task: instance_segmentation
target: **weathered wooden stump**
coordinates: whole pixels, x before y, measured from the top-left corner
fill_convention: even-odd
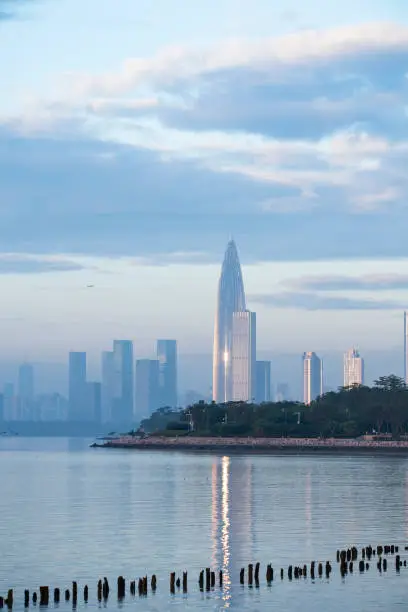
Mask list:
[[[48,606],[49,602],[49,590],[48,586],[40,586],[39,591],[40,589],[40,606]]]
[[[288,568],[288,576],[289,580],[292,580],[293,568],[291,564]]]
[[[210,568],[206,568],[206,589],[208,592],[211,588],[211,570]]]
[[[266,580],[269,585],[273,580],[273,569],[271,564],[269,564],[267,565],[266,576]]]
[[[85,604],[86,602],[87,604],[89,597],[89,590],[87,584],[86,586],[85,584],[83,594]]]
[[[223,586],[223,571],[221,570],[219,570],[219,587],[222,588]]]
[[[176,581],[176,585],[177,589],[180,589],[181,584],[179,576]]]
[[[24,607],[27,608],[29,607],[30,599],[29,590],[25,590],[24,593]]]
[[[65,600],[67,603],[70,599],[70,593],[69,589],[66,589],[65,592]]]
[[[210,577],[211,583],[211,588],[215,588],[215,583],[216,579],[215,575],[215,571],[211,571]]]
[[[365,565],[364,560],[360,560],[359,565],[359,569],[360,573],[364,572],[365,568]]]
[[[243,568],[241,568],[240,573],[240,585],[244,585],[245,571],[245,569]]]
[[[106,601],[108,599],[110,590],[109,583],[107,577],[104,577],[102,591],[103,597]]]
[[[173,595],[175,592],[175,584],[176,576],[175,572],[172,572],[170,575],[170,591]]]
[[[321,562],[319,562],[318,567],[318,573],[319,577],[322,577],[323,573],[323,567]]]
[[[199,580],[199,587],[202,592],[204,589],[204,570],[202,570],[200,571]]]
[[[102,595],[103,591],[102,580],[100,580],[98,581],[97,590],[97,598],[100,603],[102,600]]]
[[[37,602],[37,594],[35,591],[32,596],[33,605],[34,604],[38,603]]]
[[[185,572],[183,572],[183,593],[187,593],[188,587],[187,582],[188,576],[187,571]]]
[[[354,568],[352,560],[349,564],[349,572],[352,573],[353,573],[353,568]]]
[[[151,580],[151,589],[154,593],[156,591],[157,587],[157,578],[155,574],[153,574]]]
[[[134,580],[132,581],[130,581],[130,585],[129,586],[130,590],[130,594],[133,596],[135,595],[136,591],[136,581]]]
[[[339,564],[340,561],[340,550],[337,550],[336,553],[336,559]]]
[[[280,573],[281,580],[285,579],[284,578],[284,570],[285,569],[281,568]]]
[[[143,594],[143,582],[142,578],[139,578],[138,581],[138,592],[139,596],[142,596]]]
[[[119,576],[117,580],[117,596],[119,600],[123,599],[125,596],[125,580],[123,576]]]
[[[60,601],[60,590],[57,586],[55,589],[54,587],[54,603],[59,603]]]
[[[0,597],[0,609],[3,609],[4,607],[4,598],[2,597]]]
[[[387,560],[385,557],[383,560],[383,570],[384,572],[387,571]]]
[[[8,608],[11,609],[13,608],[14,598],[14,594],[13,589],[9,589],[8,592],[6,602],[5,602]]]
[[[253,586],[253,564],[249,564],[248,567],[248,586]]]

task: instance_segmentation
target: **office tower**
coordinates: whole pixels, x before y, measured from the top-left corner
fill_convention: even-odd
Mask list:
[[[247,311],[233,312],[232,333],[232,401],[252,401],[255,399],[256,371],[256,313]]]
[[[86,403],[85,420],[97,423],[101,423],[102,415],[101,395],[102,388],[102,384],[98,382],[86,382]]]
[[[0,394],[0,422],[4,421],[5,420],[4,409],[4,395],[2,394]]]
[[[18,394],[19,398],[28,402],[32,402],[34,398],[34,370],[32,365],[27,363],[23,363],[19,368],[18,375]]]
[[[111,422],[112,418],[112,404],[114,396],[115,382],[114,355],[113,351],[103,351],[101,359],[102,380],[101,397],[102,423]]]
[[[256,403],[269,402],[271,401],[271,361],[256,361],[256,384],[255,399]]]
[[[136,420],[139,421],[151,415],[159,406],[160,388],[159,384],[160,368],[160,364],[158,360],[141,359],[136,361],[136,397],[135,406]]]
[[[69,420],[83,420],[83,413],[85,409],[86,391],[86,352],[69,352]]]
[[[304,391],[304,403],[309,404],[318,397],[323,394],[323,361],[313,352],[305,352],[303,355],[303,369]]]
[[[408,386],[408,322],[407,318],[408,314],[406,310],[404,313],[404,376],[405,382]]]
[[[288,401],[290,396],[289,387],[290,386],[286,383],[278,383],[276,387],[275,400],[277,402],[281,402]]]
[[[353,348],[347,351],[344,355],[344,387],[351,387],[355,385],[364,385],[364,360],[360,355],[359,351]]]
[[[133,343],[129,340],[115,340],[113,346],[114,378],[114,395],[112,409],[112,420],[116,422],[129,424],[133,422],[134,390],[133,348]]]
[[[160,395],[159,400],[160,406],[173,408],[177,407],[177,345],[176,340],[159,339],[157,342],[157,359],[159,363],[159,379]]]
[[[232,397],[232,330],[233,312],[246,311],[244,288],[240,264],[235,242],[231,239],[226,249],[219,282],[214,331],[213,362],[213,400],[219,403],[229,401]]]

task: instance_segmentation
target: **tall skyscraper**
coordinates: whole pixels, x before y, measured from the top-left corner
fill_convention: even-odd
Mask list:
[[[269,402],[271,401],[271,361],[256,361],[256,384],[255,399],[256,403]]]
[[[83,420],[83,414],[86,408],[86,352],[69,352],[69,420]]]
[[[159,402],[162,407],[167,406],[173,408],[177,407],[177,345],[176,340],[159,339],[157,342],[157,357],[159,364],[159,381],[160,393]]]
[[[408,386],[408,318],[407,320],[408,314],[406,310],[404,313],[404,376],[405,382]]]
[[[304,391],[304,403],[308,405],[315,399],[323,394],[323,361],[313,352],[305,352],[303,355],[303,369]]]
[[[114,374],[114,394],[112,410],[112,421],[129,424],[133,422],[134,412],[134,379],[133,356],[133,343],[129,340],[115,340],[113,346]]]
[[[140,420],[151,415],[159,406],[160,388],[159,384],[160,368],[160,364],[158,360],[141,359],[136,361],[136,397],[135,406],[136,420]]]
[[[232,401],[251,401],[255,399],[256,383],[256,314],[247,310],[233,313],[232,332],[232,396]]]
[[[231,239],[227,246],[222,267],[218,288],[218,293],[214,331],[213,364],[213,400],[220,403],[232,400],[232,334],[233,312],[246,311],[244,288],[240,264],[235,242]]]
[[[111,422],[112,418],[112,404],[114,396],[115,382],[114,355],[113,351],[102,351],[102,361],[101,365],[102,375],[101,402],[102,422]]]
[[[88,421],[97,423],[101,423],[102,414],[101,397],[102,385],[98,382],[86,382],[86,408],[83,419]]]
[[[364,361],[360,354],[358,350],[353,348],[344,353],[344,387],[351,387],[355,385],[364,385]]]
[[[32,402],[34,398],[34,370],[32,365],[28,363],[24,363],[19,367],[18,376],[18,395],[20,399],[30,402]]]

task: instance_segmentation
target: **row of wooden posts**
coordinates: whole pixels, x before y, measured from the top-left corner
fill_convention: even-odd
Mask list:
[[[370,568],[370,560],[375,557],[377,561],[377,568],[380,572],[387,571],[387,555],[395,555],[395,568],[398,573],[402,566],[407,567],[407,560],[401,561],[398,546],[379,546],[375,548],[371,546],[364,547],[361,551],[361,559],[358,560],[358,549],[354,547],[343,550],[337,550],[336,557],[343,577],[348,573],[353,573],[354,565],[358,563],[358,568],[361,574]],[[324,563],[312,561],[310,565],[310,571],[306,564],[298,566],[289,565],[287,572],[288,580],[308,577],[308,572],[313,580],[317,576],[322,579],[324,573],[328,579],[332,571],[330,560]],[[218,576],[218,586],[223,588],[223,571],[219,570],[218,575],[210,567],[200,571],[198,582],[200,591],[209,591],[215,588]],[[245,585],[245,577],[248,587],[259,587],[260,562],[254,564],[249,564],[245,573],[245,568],[241,568],[239,578],[240,585]],[[173,571],[170,575],[170,592],[173,594],[182,588],[184,594],[188,592],[188,572],[182,572],[182,580]],[[135,596],[137,591],[140,596],[147,596],[149,588],[149,581],[147,576],[130,582],[130,594]],[[48,586],[40,586],[39,591],[39,599],[37,592],[32,593],[31,601],[34,605],[39,601],[40,606],[48,606],[50,601],[50,590]],[[99,580],[97,586],[97,597],[99,602],[108,599],[110,591],[109,583],[106,577]],[[74,607],[78,600],[78,582],[72,582],[72,591],[66,589],[63,594],[65,601],[69,603],[72,595],[72,603]],[[124,576],[119,576],[117,580],[117,596],[120,601],[126,596],[126,582]],[[13,608],[14,598],[13,590],[9,589],[6,599],[0,596],[0,608]],[[272,565],[268,564],[266,570],[266,582],[270,586],[274,579],[274,571]],[[59,604],[61,598],[61,591],[58,587],[53,590],[53,602]],[[150,581],[150,590],[154,593],[157,588],[157,580],[156,575],[152,575]],[[27,609],[30,604],[30,595],[29,590],[24,590],[24,604]],[[86,584],[83,588],[83,601],[87,604],[89,597],[89,589]],[[281,567],[279,576],[283,581],[285,573]],[[407,545],[404,550],[408,550]]]

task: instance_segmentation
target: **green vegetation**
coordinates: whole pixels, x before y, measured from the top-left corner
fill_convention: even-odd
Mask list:
[[[403,380],[391,374],[376,381],[373,387],[357,386],[347,389],[343,388],[327,393],[308,406],[298,402],[285,402],[256,404],[240,402],[233,402],[222,404],[200,402],[178,412],[163,413],[163,409],[153,414],[151,418],[142,423],[146,431],[154,432],[165,430],[183,434],[182,429],[190,428],[194,435],[205,436],[248,436],[271,437],[289,436],[298,437],[355,437],[368,433],[391,433],[395,438],[408,432],[408,389]],[[178,421],[180,428],[175,427]]]

